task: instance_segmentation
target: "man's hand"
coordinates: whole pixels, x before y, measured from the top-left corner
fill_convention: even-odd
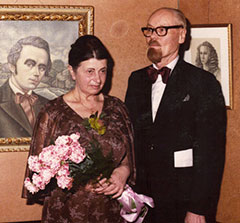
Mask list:
[[[187,212],[184,222],[185,223],[206,223],[205,216],[202,215],[198,215],[191,212]]]

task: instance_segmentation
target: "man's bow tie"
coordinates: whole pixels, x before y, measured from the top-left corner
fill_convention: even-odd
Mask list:
[[[163,83],[165,83],[166,84],[170,73],[171,71],[171,69],[167,67],[164,67],[159,70],[156,69],[151,66],[147,69],[147,72],[150,79],[153,82],[151,83],[155,83],[155,81],[156,81],[159,74],[163,77],[162,78]]]
[[[16,93],[15,100],[15,101],[17,104],[21,104],[24,100],[28,100],[31,105],[34,105],[36,101],[38,98],[38,96],[36,95],[31,94],[31,95],[26,94]]]

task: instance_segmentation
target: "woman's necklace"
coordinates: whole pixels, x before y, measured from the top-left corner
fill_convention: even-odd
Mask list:
[[[82,106],[82,110],[83,108],[87,113],[94,114],[100,110],[101,110],[101,95],[96,95],[92,97],[96,97],[94,98],[93,98],[92,102],[89,103],[90,106],[88,106],[84,103],[82,98],[81,98],[79,94],[75,95],[77,94],[74,92],[72,92],[72,95],[76,104],[80,104]],[[79,112],[81,112],[80,110]]]
[[[84,102],[83,104],[81,100],[80,99],[80,103],[86,110],[91,112],[91,114],[95,114],[96,113],[98,109],[96,109],[96,106],[92,107],[91,108],[86,106],[85,104],[84,106]]]

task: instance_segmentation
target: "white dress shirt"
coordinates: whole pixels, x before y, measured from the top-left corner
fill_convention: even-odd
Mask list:
[[[158,75],[158,77],[155,83],[152,84],[152,114],[153,122],[154,122],[159,105],[165,89],[166,86],[167,85],[162,82],[162,76],[160,75]],[[165,66],[171,69],[170,75],[176,64],[179,58],[179,56],[177,56],[173,61]],[[153,66],[156,69],[158,69],[154,63]]]

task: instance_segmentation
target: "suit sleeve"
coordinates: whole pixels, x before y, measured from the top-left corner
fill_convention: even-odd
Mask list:
[[[191,202],[189,210],[194,213],[207,216],[210,209],[216,211],[219,196],[222,177],[224,167],[225,157],[226,129],[226,109],[220,84],[211,76],[203,81],[199,88],[197,110],[195,118],[196,128],[196,138],[193,145],[194,151],[194,170],[195,168],[191,196]]]

